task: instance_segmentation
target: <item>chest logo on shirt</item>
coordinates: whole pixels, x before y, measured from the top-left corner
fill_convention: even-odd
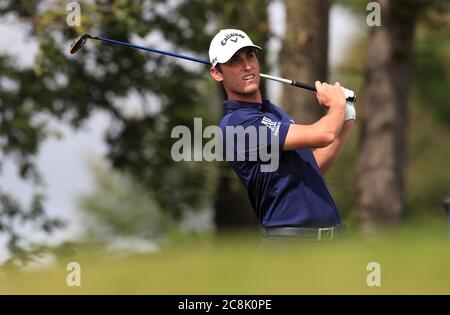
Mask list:
[[[274,135],[275,136],[279,135],[278,134],[281,123],[282,122],[275,122],[270,119],[271,118],[263,117],[261,123],[265,125],[272,130],[272,131]]]

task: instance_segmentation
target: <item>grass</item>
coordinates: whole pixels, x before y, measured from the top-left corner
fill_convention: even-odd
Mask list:
[[[319,247],[286,250],[280,249],[262,252],[257,250],[259,239],[257,235],[237,233],[219,237],[212,235],[201,235],[185,238],[163,248],[160,252],[151,254],[112,253],[97,247],[84,247],[72,255],[60,257],[54,264],[42,269],[31,271],[11,271],[0,273],[0,294],[7,294],[228,294],[450,294],[450,247],[447,228],[443,223],[426,228],[414,227],[367,238],[355,237],[335,243],[329,243]],[[81,287],[70,287],[65,283],[69,272],[65,268],[70,261],[77,261],[81,267]],[[369,273],[366,269],[369,262],[378,262],[381,267],[381,287],[369,287],[365,281]]]

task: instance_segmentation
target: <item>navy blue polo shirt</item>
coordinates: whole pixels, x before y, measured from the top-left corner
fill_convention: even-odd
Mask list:
[[[242,182],[247,188],[250,201],[260,222],[263,227],[289,226],[322,227],[332,226],[340,223],[340,217],[336,206],[327,188],[311,149],[303,149],[284,151],[282,149],[290,125],[294,122],[283,110],[267,100],[262,103],[253,103],[230,100],[224,101],[225,111],[220,123],[223,136],[224,151],[231,149],[227,146],[227,127],[243,127],[254,126],[258,136],[264,131],[268,136],[263,135],[260,139],[267,139],[258,143],[258,145],[269,145],[274,138],[278,141],[279,157],[278,169],[268,172],[261,171],[261,165],[267,162],[258,158],[249,160],[249,154],[252,149],[248,142],[242,149],[247,160],[239,161],[235,157],[243,153],[237,151],[237,147],[230,148],[235,152],[234,158],[227,160]]]

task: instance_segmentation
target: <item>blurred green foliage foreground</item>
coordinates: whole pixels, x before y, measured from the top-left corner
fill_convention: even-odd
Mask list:
[[[416,226],[367,238],[352,236],[335,243],[330,243],[317,247],[307,247],[292,249],[258,250],[260,235],[235,233],[219,237],[212,234],[173,238],[154,253],[132,253],[125,250],[113,251],[90,245],[79,246],[58,254],[54,262],[49,265],[21,270],[1,270],[0,275],[0,294],[7,294],[450,294],[450,244],[446,225]],[[65,269],[70,262],[77,262],[80,266],[80,286],[67,286],[66,281],[71,272]],[[372,270],[366,270],[370,262],[380,263],[380,286],[369,287],[366,281]]]

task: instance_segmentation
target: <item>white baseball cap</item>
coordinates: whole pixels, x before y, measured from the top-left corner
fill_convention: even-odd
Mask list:
[[[219,63],[224,63],[228,61],[238,50],[244,47],[253,47],[261,50],[261,47],[254,45],[248,35],[244,32],[240,30],[234,29],[224,29],[215,35],[210,44],[209,53],[209,58],[212,65],[214,67]]]

